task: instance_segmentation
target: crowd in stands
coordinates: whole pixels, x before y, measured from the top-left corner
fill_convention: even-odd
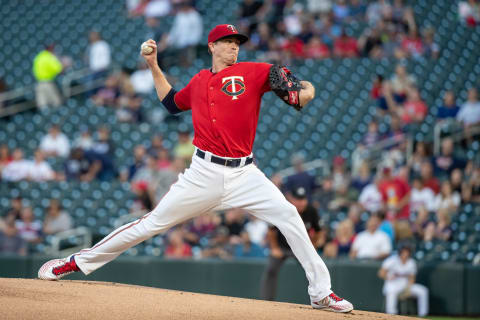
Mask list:
[[[332,161],[331,174],[325,177],[314,177],[304,170],[302,157],[297,155],[291,161],[297,173],[285,179],[278,175],[272,176],[272,181],[288,196],[299,188],[304,188],[309,203],[317,210],[321,228],[314,244],[323,256],[331,258],[340,257],[382,259],[388,256],[398,241],[413,239],[417,241],[450,240],[452,233],[450,222],[463,203],[480,203],[480,164],[455,155],[454,142],[450,137],[443,140],[439,155],[434,155],[430,144],[417,140],[411,157],[405,158],[407,132],[423,122],[429,111],[415,77],[408,73],[405,65],[400,61],[392,76],[378,75],[371,88],[371,96],[378,106],[379,116],[370,123],[359,148],[367,150],[388,138],[394,142],[379,167],[375,167],[363,157],[353,158],[350,168],[347,160],[338,155]],[[238,8],[235,24],[252,39],[245,45],[246,49],[264,53],[261,60],[287,62],[292,59],[311,59],[366,57],[377,59],[385,57],[437,59],[441,49],[435,41],[435,31],[431,28],[420,30],[415,22],[413,10],[402,1],[324,0],[309,0],[306,7],[289,0],[268,1],[244,0]],[[161,135],[155,135],[149,144],[135,146],[129,164],[114,163],[114,148],[108,127],[98,127],[95,132],[84,130],[71,142],[58,125],[52,125],[41,141],[32,159],[25,159],[21,147],[11,151],[5,144],[0,146],[0,183],[27,181],[128,181],[135,196],[130,212],[135,215],[150,211],[189,164],[194,151],[189,131],[178,131],[178,144],[170,150],[164,147]],[[222,214],[208,213],[172,229],[165,237],[164,255],[171,258],[214,257],[225,259],[236,257],[265,257],[269,254],[268,225],[238,209],[231,209]],[[91,30],[85,58],[91,74],[84,82],[91,87],[87,95],[98,107],[115,108],[118,122],[140,123],[146,120],[142,110],[142,99],[154,90],[153,79],[145,63],[139,62],[136,70],[123,69],[109,74],[112,61],[110,46],[97,31]],[[203,32],[202,12],[196,9],[195,1],[173,0],[127,0],[126,5],[128,16],[134,19],[143,18],[148,31],[144,39],[152,38],[159,43],[159,61],[162,66],[174,64],[188,65],[196,56]],[[62,209],[57,199],[52,199],[42,221],[36,220],[27,199],[12,199],[11,209],[0,221],[0,252],[27,253],[28,243],[39,243],[45,236],[72,228],[74,224],[67,212]],[[468,90],[468,100],[458,104],[456,92],[445,91],[443,105],[437,107],[436,120],[440,123],[454,119],[464,127],[469,144],[474,140],[468,134],[470,127],[480,124],[480,105],[475,87]],[[51,85],[56,76],[69,65],[68,59],[57,59],[49,45],[39,56],[40,64],[33,68],[38,80],[39,106],[58,105],[61,98]],[[477,1],[460,2],[460,14],[468,25],[479,23]],[[367,27],[358,38],[351,36],[348,25],[352,23],[364,23]],[[167,15],[174,15],[173,27],[166,32],[161,19]],[[63,170],[54,171],[48,162],[48,158],[57,158],[63,165]],[[53,65],[55,71],[44,75],[40,57],[46,61],[44,67]],[[327,212],[338,214],[339,222],[331,224]],[[99,89],[94,82],[105,77],[105,83]]]

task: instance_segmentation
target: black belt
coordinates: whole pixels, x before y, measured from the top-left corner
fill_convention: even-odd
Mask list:
[[[211,154],[210,162],[225,166],[232,167],[239,167],[241,163],[242,158],[226,159],[212,155]],[[197,148],[196,155],[203,159],[205,159],[206,153],[203,151]],[[245,165],[251,164],[253,161],[253,157],[247,157],[245,161]]]

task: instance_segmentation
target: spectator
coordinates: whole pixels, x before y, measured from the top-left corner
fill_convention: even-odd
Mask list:
[[[449,212],[447,208],[442,208],[437,211],[436,215],[437,219],[437,223],[432,221],[428,222],[424,231],[424,236],[423,241],[427,242],[435,240],[447,241],[450,239],[452,231],[450,227],[450,216]]]
[[[363,139],[363,144],[367,147],[371,147],[375,145],[381,140],[379,131],[378,130],[378,123],[374,120],[373,120],[369,123],[368,128],[368,130]]]
[[[215,235],[208,243],[207,247],[202,251],[201,256],[204,258],[218,258],[227,260],[232,258],[233,252],[233,246],[229,242],[229,233],[228,228],[224,227],[225,226],[221,226],[217,228]]]
[[[86,55],[88,62],[89,69],[91,73],[89,77],[89,83],[92,82],[105,76],[111,63],[111,50],[109,44],[103,39],[98,31],[90,31],[89,36],[89,45],[87,48]],[[94,86],[94,84],[90,83],[90,87]]]
[[[406,101],[408,89],[415,87],[416,81],[415,77],[407,73],[406,66],[403,64],[397,64],[395,71],[395,75],[391,79],[390,83],[394,101],[398,104],[402,104]]]
[[[135,17],[143,15],[146,7],[150,1],[151,0],[126,0],[126,6],[128,13],[129,17]]]
[[[170,232],[168,237],[169,243],[167,246],[165,253],[165,257],[168,258],[180,259],[185,258],[192,258],[192,250],[191,246],[184,241],[182,232],[178,229]]]
[[[432,189],[435,194],[439,193],[440,191],[440,184],[438,178],[436,178],[433,174],[433,167],[430,161],[425,161],[421,164],[420,175],[423,186]]]
[[[477,167],[472,170],[471,174],[468,175],[468,178],[464,185],[462,189],[462,198],[465,203],[474,203],[479,204],[480,202],[480,168],[478,167]]]
[[[156,134],[152,136],[150,143],[151,143],[150,146],[147,151],[150,156],[157,157],[159,152],[164,149],[165,149],[163,145],[163,139],[162,135],[158,134]]]
[[[460,195],[457,191],[453,191],[450,182],[446,180],[442,182],[441,191],[435,198],[434,206],[434,210],[446,209],[449,214],[453,214],[456,213],[461,201]]]
[[[347,58],[358,57],[359,53],[356,39],[347,35],[344,29],[341,34],[334,42],[333,55],[338,58]]]
[[[385,14],[385,12],[391,8],[391,5],[385,0],[375,0],[377,1],[370,2],[367,8],[366,15],[368,23],[372,26],[376,25],[378,21],[382,19]]]
[[[453,192],[458,192],[460,195],[462,192],[463,178],[463,172],[461,169],[457,168],[451,172],[450,179],[451,187]]]
[[[370,168],[367,162],[363,161],[357,173],[353,175],[352,179],[351,186],[352,187],[359,193],[368,185],[372,182],[372,177],[370,173]]]
[[[280,232],[278,229],[272,226],[267,233],[267,237],[270,249],[270,253],[269,260],[263,275],[261,290],[261,297],[266,300],[275,300],[278,273],[285,260],[294,255],[290,248],[285,237]],[[297,188],[287,198],[296,208],[305,225],[311,241],[315,248],[318,248],[318,244],[320,237],[320,228],[318,215],[316,211],[308,202],[306,190],[302,188]]]
[[[474,87],[468,90],[468,100],[461,107],[459,111],[456,116],[457,120],[463,124],[466,128],[480,123],[480,102],[477,98],[477,91]]]
[[[350,16],[350,7],[346,2],[346,0],[336,0],[334,4],[333,3],[332,13],[334,18],[336,22],[341,24],[347,21]]]
[[[379,189],[379,185],[381,181],[377,176],[374,181],[363,188],[358,199],[359,203],[363,208],[371,213],[377,212],[381,210],[383,206],[383,199]]]
[[[30,161],[23,159],[23,151],[17,148],[13,151],[12,156],[12,161],[2,169],[2,181],[9,181],[16,182],[27,178],[30,171]]]
[[[49,163],[45,161],[44,153],[40,150],[36,150],[34,156],[34,160],[28,162],[30,163],[29,168],[28,179],[32,181],[40,182],[45,181],[50,181],[56,179],[56,174],[51,167]]]
[[[370,95],[377,103],[378,110],[381,116],[384,116],[387,111],[388,111],[388,107],[387,102],[385,98],[384,91],[385,86],[384,85],[384,79],[382,75],[378,74],[377,74],[375,79],[374,79],[370,93]]]
[[[335,258],[344,256],[348,256],[352,245],[355,238],[355,234],[353,224],[350,219],[346,219],[339,223],[335,231],[335,237],[332,241],[327,244],[324,251],[324,255],[329,258]]]
[[[387,220],[386,217],[385,213],[383,211],[379,211],[377,214],[381,222],[378,228],[379,231],[383,231],[390,238],[392,245],[394,244],[395,240],[395,232],[394,227],[391,221]]]
[[[350,12],[349,16],[350,20],[359,21],[364,21],[367,8],[367,7],[363,0],[350,0],[349,10]]]
[[[308,12],[314,15],[325,15],[330,12],[330,11],[332,7],[332,0],[307,0],[307,6]]]
[[[10,154],[10,152],[8,147],[6,144],[2,144],[1,146],[0,144],[0,178],[3,168],[6,166],[12,161],[12,157]]]
[[[460,1],[458,5],[458,9],[459,15],[462,21],[462,22],[471,27],[475,27],[476,25],[480,23],[480,4],[475,0],[469,0],[467,1]]]
[[[137,145],[134,149],[134,156],[133,163],[129,166],[128,171],[128,179],[131,180],[134,176],[137,171],[146,165],[146,148],[142,145]]]
[[[115,107],[117,103],[117,100],[120,95],[121,91],[121,79],[119,74],[114,74],[109,76],[108,76],[105,82],[105,86],[102,88],[100,88],[92,98],[95,105],[100,106],[104,106]]]
[[[146,18],[157,17],[163,17],[169,15],[171,11],[171,0],[152,0],[147,2],[143,13]]]
[[[304,50],[304,54],[305,58],[316,59],[320,59],[329,58],[330,56],[330,50],[328,46],[323,42],[321,38],[317,36],[312,36],[314,37],[311,37],[306,46]]]
[[[311,201],[314,192],[317,186],[315,181],[315,177],[308,173],[304,168],[304,159],[303,155],[299,154],[294,154],[291,158],[291,163],[295,171],[295,173],[287,177],[284,185],[283,191],[286,193],[290,193],[299,188],[303,188],[306,192],[308,200]]]
[[[244,229],[246,222],[245,216],[245,212],[241,209],[237,208],[233,208],[226,211],[223,217],[221,225],[226,227],[229,232],[230,242],[235,243],[235,244],[239,242],[241,233]]]
[[[428,108],[424,101],[421,99],[419,91],[415,88],[408,89],[407,99],[403,107],[398,109],[400,114],[399,115],[402,119],[402,120],[405,125],[414,124],[419,124],[423,122],[428,112]]]
[[[88,160],[93,163],[94,167],[98,167],[96,178],[103,180],[111,180],[116,174],[113,162],[113,153],[114,155],[113,145],[110,139],[110,132],[108,128],[102,125],[97,131],[97,138],[94,143],[91,149],[87,152],[85,154]]]
[[[423,241],[425,234],[425,232],[426,228],[430,221],[429,217],[429,213],[425,207],[420,207],[418,210],[417,215],[411,226],[412,233],[416,240],[419,241]]]
[[[35,219],[33,212],[31,207],[23,207],[21,214],[21,220],[16,221],[15,225],[18,231],[18,233],[21,238],[29,243],[37,243],[41,242],[42,238],[42,225],[40,221]]]
[[[40,149],[44,152],[46,157],[60,157],[65,158],[69,155],[70,147],[70,143],[66,135],[62,133],[59,126],[54,124],[50,127],[49,131],[41,140],[40,145]]]
[[[234,246],[234,256],[237,258],[264,258],[265,256],[263,248],[256,243],[252,242],[249,237],[248,233],[244,231],[240,235],[240,242]]]
[[[154,89],[154,84],[153,77],[145,62],[143,61],[138,63],[137,70],[133,72],[130,78],[134,91],[138,94],[147,95],[151,93]]]
[[[214,236],[215,232],[217,228],[220,223],[220,218],[214,214],[208,213],[194,218],[188,225],[186,228],[184,235],[185,240],[192,246],[200,246]]]
[[[167,169],[167,170],[171,167],[172,163],[170,154],[168,150],[166,149],[161,149],[157,154],[157,165],[158,169],[162,170]]]
[[[59,232],[68,230],[72,228],[73,224],[70,215],[63,210],[58,200],[56,199],[51,199],[49,207],[47,209],[47,213],[44,219],[43,226],[43,233],[47,235],[55,234]]]
[[[386,139],[390,139],[394,142],[400,143],[404,141],[405,139],[405,131],[402,126],[400,118],[396,115],[392,113],[390,120],[390,125],[387,132],[386,131],[385,137]]]
[[[341,210],[349,208],[350,205],[355,202],[358,197],[358,194],[355,189],[349,187],[349,183],[340,184],[335,192],[334,198],[329,204],[329,210]]]
[[[415,262],[411,257],[411,249],[407,246],[403,246],[399,251],[398,255],[393,255],[384,261],[381,268],[378,273],[379,277],[385,280],[383,288],[383,293],[386,298],[386,312],[390,314],[398,314],[397,304],[398,298],[402,296],[407,297],[412,296],[418,298],[418,316],[425,317],[428,313],[428,304],[429,300],[428,295],[428,290],[425,286],[415,283],[415,278],[417,271],[417,267]]]
[[[314,202],[317,207],[318,203],[318,206],[320,212],[329,210],[329,205],[333,200],[335,196],[335,192],[333,189],[333,181],[331,177],[327,176],[325,177],[324,177],[321,184],[321,188],[315,193],[314,198]]]
[[[16,197],[11,199],[11,207],[8,209],[7,214],[11,214],[14,216],[15,220],[20,220],[21,218],[21,212],[23,209],[22,198],[20,197]]]
[[[333,188],[336,192],[337,191],[341,188],[345,187],[346,185],[347,189],[350,183],[350,178],[349,174],[346,169],[345,163],[345,159],[341,156],[335,156],[332,163],[332,168]]]
[[[404,219],[408,220],[410,213],[410,208],[409,204],[410,200],[410,188],[406,180],[393,176],[392,172],[392,168],[387,166],[382,169],[383,173],[382,180],[379,185],[378,188],[381,194],[386,210],[387,219],[392,220]]]
[[[180,52],[181,63],[186,66],[196,58],[196,47],[200,42],[203,30],[203,24],[201,15],[190,5],[188,1],[185,0],[179,4],[179,8],[175,16],[172,27],[168,34],[164,36],[158,47],[158,51],[162,63],[160,65],[165,67],[165,59],[176,55]]]
[[[96,176],[98,170],[98,166],[92,164],[85,156],[84,151],[80,148],[73,148],[69,157],[65,162],[64,165],[65,174],[67,181],[77,180],[82,181],[89,181],[93,180]]]
[[[446,91],[444,95],[444,101],[443,105],[438,108],[437,115],[437,121],[441,121],[446,120],[450,118],[456,118],[458,111],[459,113],[460,107],[456,104],[455,100],[455,96],[453,92],[451,91]]]
[[[145,17],[145,27],[147,31],[144,38],[145,40],[152,39],[157,42],[160,42],[162,37],[164,33],[164,28],[161,24],[159,19],[157,17],[153,17],[149,16],[150,17]]]
[[[248,237],[251,242],[256,244],[260,246],[265,246],[266,244],[266,237],[268,229],[268,225],[265,221],[261,220],[256,217],[252,215],[250,217],[249,215],[249,220],[245,225],[244,230],[248,233]]]
[[[423,141],[419,141],[415,143],[415,148],[414,152],[408,160],[408,165],[413,174],[417,176],[420,176],[421,167],[424,162],[430,160],[429,155],[429,153],[427,149],[427,145]]]
[[[73,145],[75,148],[79,148],[83,151],[87,151],[91,149],[93,147],[94,141],[89,130],[87,129],[82,129],[80,136],[79,136],[74,140]]]
[[[434,59],[434,60],[438,59],[440,51],[440,49],[439,45],[435,42],[434,38],[435,32],[433,28],[428,28],[424,30],[424,36],[423,34],[424,40],[424,56],[427,58]]]
[[[3,220],[4,221],[0,220],[0,228],[0,254],[15,254],[23,256],[27,255],[27,250],[26,243],[19,235],[15,226],[16,217],[14,213],[10,212]]]
[[[440,177],[445,177],[445,178],[449,177],[452,171],[457,168],[463,169],[465,167],[465,163],[460,159],[453,154],[454,150],[454,142],[452,138],[449,137],[442,140],[441,145],[441,151],[440,155],[434,157],[433,164],[434,162],[434,168],[435,176]]]
[[[165,168],[161,170],[159,170],[157,175],[157,179],[153,181],[154,183],[151,189],[156,191],[153,198],[157,203],[167,193],[173,183],[177,181],[179,174],[183,173],[185,169],[185,161],[181,158],[175,158],[172,162],[169,168]]]
[[[250,35],[257,27],[258,23],[264,20],[266,12],[267,6],[260,0],[243,0],[239,6],[239,11],[238,15],[240,20],[238,24],[245,32],[245,33]]]
[[[415,29],[410,29],[408,35],[403,38],[401,45],[402,45],[402,49],[407,53],[407,55],[417,59],[421,57],[424,53],[424,45],[420,36],[417,30]]]
[[[372,214],[367,222],[367,229],[359,233],[354,240],[350,253],[350,258],[361,259],[376,259],[381,260],[388,256],[392,249],[391,242],[387,234],[382,231],[378,230],[381,220],[379,216]]]
[[[146,182],[141,181],[137,183],[131,184],[132,191],[135,195],[135,197],[132,205],[130,208],[130,212],[136,216],[140,216],[144,214],[153,210],[154,208],[154,202],[152,198],[151,193]]]
[[[159,175],[159,171],[156,165],[156,159],[150,156],[146,156],[144,160],[146,164],[137,169],[139,170],[135,170],[135,174],[132,176],[131,181],[132,184],[145,183],[149,190],[154,190],[154,187],[158,180],[160,180],[158,176]]]
[[[36,55],[33,61],[33,73],[37,83],[35,87],[36,104],[38,108],[43,109],[49,106],[58,107],[62,104],[62,99],[59,91],[55,83],[56,76],[61,73],[63,68],[62,64],[54,53],[54,45],[49,43],[45,48]]]
[[[173,151],[174,157],[178,158],[182,158],[185,162],[186,166],[191,162],[192,155],[193,155],[195,151],[195,147],[192,142],[192,140],[190,137],[190,132],[187,130],[182,130],[178,132],[178,142]]]
[[[432,189],[424,186],[421,179],[418,177],[413,179],[410,201],[410,208],[411,212],[419,212],[423,207],[428,211],[435,211],[435,194]]]
[[[117,110],[116,111],[116,116],[119,122],[124,122],[137,123],[142,122],[144,118],[142,110],[141,111],[142,98],[140,95],[131,93],[120,97]]]

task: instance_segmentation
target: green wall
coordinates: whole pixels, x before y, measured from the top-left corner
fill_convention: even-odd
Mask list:
[[[238,260],[232,261],[204,260],[198,261],[166,260],[150,257],[121,257],[93,273],[87,277],[78,273],[67,278],[77,280],[107,281],[213,294],[250,298],[259,298],[260,283],[266,260]],[[469,315],[480,315],[480,268],[461,264],[446,264],[419,264],[418,282],[426,285],[430,291],[430,306],[431,314]],[[339,260],[326,262],[331,274],[333,288],[338,295],[346,297],[359,309],[384,312],[384,299],[381,292],[383,282],[376,276],[380,262],[364,261]],[[291,259],[285,263],[280,272],[277,299],[279,301],[308,304],[307,283],[303,270],[296,260]],[[39,268],[49,257],[32,257],[0,256],[0,277],[35,278]]]

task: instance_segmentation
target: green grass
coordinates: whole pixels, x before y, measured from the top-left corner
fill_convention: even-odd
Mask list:
[[[426,319],[437,320],[469,320],[480,319],[480,317],[447,317],[437,316],[431,317],[433,316],[427,316]]]

